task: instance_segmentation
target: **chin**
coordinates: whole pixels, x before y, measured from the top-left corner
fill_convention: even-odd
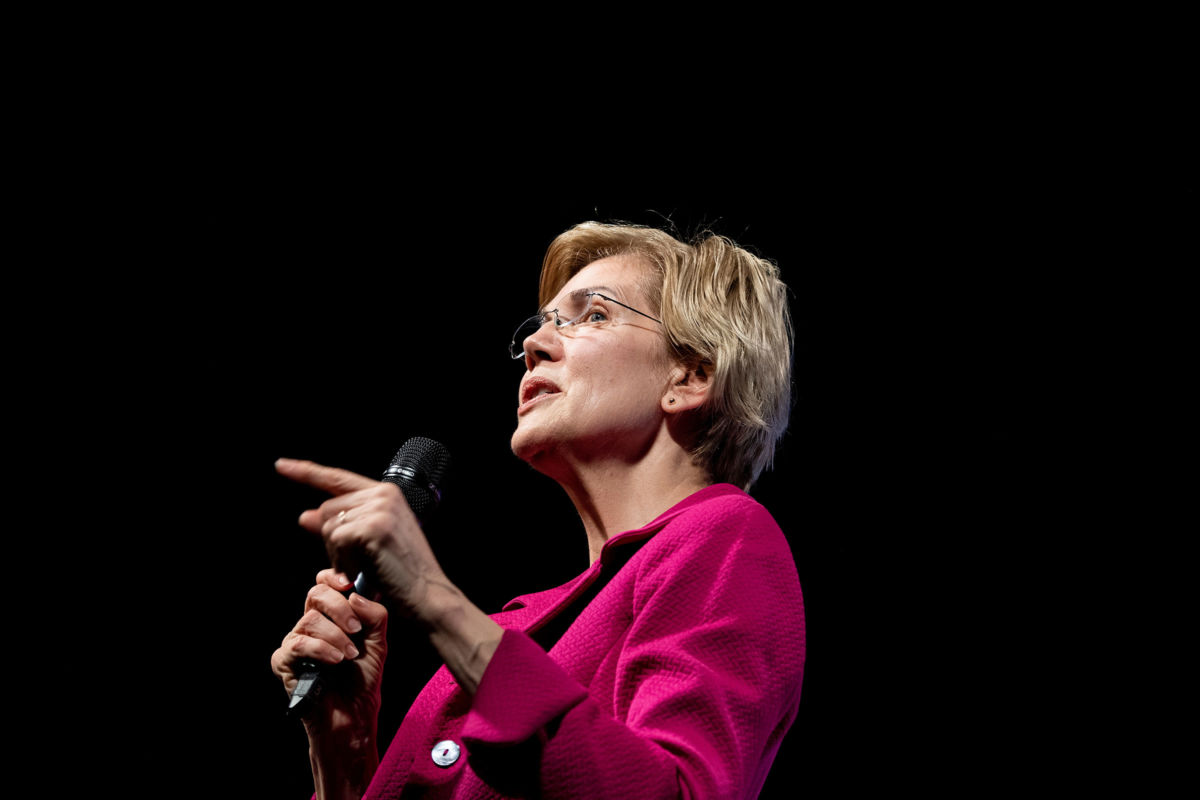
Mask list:
[[[549,457],[554,451],[553,441],[546,431],[541,431],[530,428],[523,429],[519,426],[511,438],[510,445],[513,453],[539,472],[550,475],[552,471],[549,467],[555,460]]]
[[[518,427],[511,438],[510,444],[512,451],[516,456],[524,461],[531,463],[544,448],[538,441],[538,436],[532,431]]]

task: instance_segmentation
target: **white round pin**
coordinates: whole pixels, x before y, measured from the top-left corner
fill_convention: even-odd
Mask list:
[[[453,741],[449,740],[443,740],[435,745],[431,753],[433,761],[439,766],[446,767],[453,765],[459,759],[461,752],[459,745]]]

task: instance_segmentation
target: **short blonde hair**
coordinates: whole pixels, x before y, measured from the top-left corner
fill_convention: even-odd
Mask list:
[[[611,256],[636,256],[651,268],[642,288],[661,318],[671,357],[689,368],[704,366],[711,385],[691,453],[716,482],[728,482],[748,490],[764,469],[772,465],[776,445],[787,427],[790,412],[793,333],[785,284],[780,280],[778,266],[743,249],[729,239],[707,230],[685,242],[662,230],[637,225],[584,222],[562,233],[551,243],[544,258],[539,288],[539,301],[544,308],[572,276],[594,261]]]

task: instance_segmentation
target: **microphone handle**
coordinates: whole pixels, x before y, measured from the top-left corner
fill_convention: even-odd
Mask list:
[[[312,705],[319,700],[325,688],[324,671],[333,665],[326,665],[309,658],[298,659],[294,667],[298,682],[291,696],[287,712],[291,716],[303,716]],[[365,573],[360,572],[355,581],[354,588],[341,593],[346,597],[355,592],[369,598],[373,593],[368,587],[368,581]],[[361,654],[364,650],[364,631],[349,637]]]

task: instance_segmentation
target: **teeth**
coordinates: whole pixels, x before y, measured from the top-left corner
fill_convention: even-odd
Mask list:
[[[561,390],[545,385],[540,385],[531,393],[523,396],[522,403],[529,402],[544,395],[557,393]]]

